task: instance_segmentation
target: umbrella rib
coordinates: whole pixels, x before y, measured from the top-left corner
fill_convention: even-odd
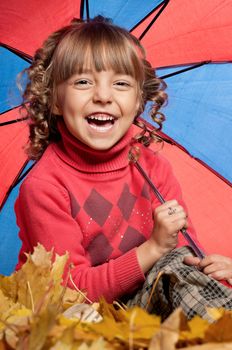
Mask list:
[[[28,164],[29,160],[28,160],[24,167],[19,175],[16,179],[13,185],[12,184],[12,189],[18,185],[26,176],[29,173],[36,163],[35,161],[22,175],[22,172],[27,164]]]
[[[160,130],[155,130],[155,129],[153,125],[143,118],[142,117],[138,117],[138,120],[140,120],[144,123],[145,123],[147,130],[149,133],[154,130],[156,131],[156,132],[162,140],[169,144],[174,145],[190,156],[192,158],[202,165],[214,174],[228,185],[231,187],[232,186],[231,182],[214,169],[211,167],[206,163],[200,159],[191,154],[185,147],[169,136]]]
[[[88,21],[90,17],[89,16],[89,1],[87,0],[85,1],[86,5],[86,13],[87,19]]]
[[[206,64],[208,64],[212,62],[210,61],[203,61],[203,62],[196,64],[186,68],[184,68],[180,70],[173,72],[172,73],[161,76],[159,78],[163,79],[167,79],[168,78],[179,74],[184,73],[188,71],[193,69],[198,68]]]
[[[0,127],[8,125],[19,122],[24,121],[28,119],[28,117],[24,117],[24,118],[17,119],[8,121],[6,122],[0,123]]]
[[[32,61],[32,57],[29,55],[8,45],[3,43],[0,43],[0,47],[1,46],[9,51],[13,53],[22,59],[29,63],[33,62]]]
[[[23,165],[20,171],[16,177],[14,181],[8,190],[0,206],[0,213],[3,208],[10,194],[16,185],[25,177],[35,164],[34,162],[27,171],[23,174],[23,172],[25,168],[29,162],[29,159],[27,159],[25,163]]]
[[[132,32],[143,22],[154,12],[161,6],[163,6],[164,2],[162,2],[159,4],[154,8],[145,16],[130,29],[130,32]],[[170,1],[168,0],[163,0],[166,1]]]
[[[158,18],[164,10],[168,4],[170,0],[164,0],[163,4],[158,5],[161,6],[160,10],[158,12],[154,17],[152,20],[142,33],[139,37],[139,40],[143,40],[142,39],[146,34],[154,23]]]
[[[11,111],[17,109],[22,105],[20,104],[18,105],[17,105],[11,108],[4,110],[0,112],[0,116],[5,114],[6,113],[10,112]]]
[[[80,11],[80,16],[82,20],[84,15],[85,0],[81,0]]]

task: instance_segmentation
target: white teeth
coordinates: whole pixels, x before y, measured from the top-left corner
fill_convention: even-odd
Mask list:
[[[94,125],[91,125],[89,126],[99,132],[106,132],[112,128],[114,126],[111,125],[103,127],[98,126]]]
[[[114,117],[113,116],[103,115],[91,115],[87,117],[88,119],[95,120],[105,121],[109,120],[110,121],[114,120]]]

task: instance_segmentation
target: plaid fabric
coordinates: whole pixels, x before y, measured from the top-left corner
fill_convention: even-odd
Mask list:
[[[146,308],[148,312],[160,315],[163,320],[168,317],[171,312],[178,307],[181,307],[189,320],[195,315],[198,315],[209,321],[213,321],[207,313],[206,307],[223,307],[227,309],[232,309],[232,289],[228,288],[215,280],[207,276],[196,268],[183,263],[184,256],[189,255],[194,255],[189,247],[182,247],[172,251],[160,259],[147,274],[146,280],[143,286],[126,304],[130,307],[136,305]]]

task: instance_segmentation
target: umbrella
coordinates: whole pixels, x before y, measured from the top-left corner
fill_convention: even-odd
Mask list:
[[[167,119],[162,133],[166,141],[162,151],[169,159],[181,184],[191,216],[198,233],[199,239],[208,252],[216,252],[232,256],[232,247],[228,243],[231,231],[230,226],[232,194],[231,187],[232,174],[231,161],[232,147],[230,140],[232,128],[230,94],[232,86],[231,44],[232,34],[232,22],[231,18],[232,4],[231,0],[193,0],[189,1],[177,0],[147,0],[143,2],[136,0],[81,1],[65,0],[41,0],[39,7],[35,0],[19,2],[15,0],[3,0],[0,4],[0,58],[2,66],[0,88],[0,158],[1,162],[0,177],[0,203],[1,207],[0,220],[1,234],[0,261],[0,273],[11,274],[17,259],[19,243],[13,210],[13,204],[18,192],[18,182],[30,168],[23,150],[28,134],[27,123],[19,112],[21,100],[16,88],[16,74],[29,65],[30,60],[36,49],[51,32],[69,23],[73,17],[91,18],[99,14],[112,19],[115,24],[125,27],[140,39],[147,52],[148,59],[157,70],[157,74],[165,79],[168,85],[169,102],[164,111]],[[142,117],[150,128],[148,113],[149,103]],[[6,251],[11,251],[11,259],[6,255]]]

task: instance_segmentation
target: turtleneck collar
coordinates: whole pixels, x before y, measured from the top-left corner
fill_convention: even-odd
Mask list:
[[[58,126],[59,131],[61,135],[61,140],[56,144],[52,144],[55,151],[66,163],[80,171],[90,173],[100,173],[109,172],[117,170],[124,168],[129,165],[128,155],[130,147],[133,134],[133,130],[131,126],[128,131],[118,143],[108,150],[104,151],[95,150],[84,144],[74,137],[68,130],[63,121],[59,121]]]

